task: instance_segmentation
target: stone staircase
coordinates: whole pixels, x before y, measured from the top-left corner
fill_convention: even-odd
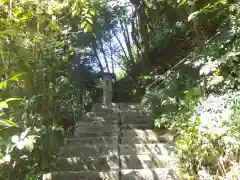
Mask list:
[[[120,103],[122,104],[112,104],[106,107],[99,104],[95,104],[91,112],[83,116],[82,121],[77,124],[75,131],[74,137],[66,139],[65,146],[60,149],[61,157],[57,163],[56,161],[55,171],[44,175],[42,180],[161,180],[177,180],[176,172],[173,167],[172,159],[170,154],[173,138],[170,134],[154,131],[153,120],[147,111],[142,106],[135,104],[135,105]]]

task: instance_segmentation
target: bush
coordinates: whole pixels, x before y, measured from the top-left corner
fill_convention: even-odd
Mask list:
[[[179,168],[185,179],[208,179],[212,177],[216,179],[226,179],[228,176],[230,179],[239,178],[239,129],[240,125],[239,120],[239,92],[240,88],[239,83],[239,75],[240,66],[239,51],[240,53],[239,45],[240,25],[237,20],[239,17],[239,3],[229,6],[229,13],[227,17],[221,24],[222,30],[217,33],[213,38],[200,45],[184,59],[179,63],[161,76],[156,76],[155,80],[147,89],[147,93],[143,99],[143,103],[148,104],[152,111],[155,117],[155,125],[158,127],[164,127],[172,131],[176,131],[179,135],[176,140],[176,155],[178,159]]]

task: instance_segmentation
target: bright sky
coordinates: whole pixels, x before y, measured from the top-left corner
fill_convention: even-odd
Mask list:
[[[122,6],[126,5],[130,8],[127,8],[129,13],[131,10],[131,6],[129,6],[129,0],[112,0],[114,1],[110,1],[109,4],[110,6],[114,6],[118,5]],[[117,33],[117,34],[125,49],[126,49],[126,47],[123,35],[122,33]],[[114,65],[114,69],[115,73],[117,73],[124,70],[121,69],[123,68],[120,68],[115,62]],[[112,59],[108,58],[108,65],[111,72],[112,72],[112,67],[111,60]],[[117,45],[118,47],[120,46],[117,40],[115,39],[117,38],[113,38],[112,44]],[[106,67],[106,66],[102,53],[100,56],[100,59],[103,65]],[[119,62],[120,60],[119,61],[118,57],[114,56],[114,61],[115,61]],[[129,28],[129,32],[131,32],[130,30]]]

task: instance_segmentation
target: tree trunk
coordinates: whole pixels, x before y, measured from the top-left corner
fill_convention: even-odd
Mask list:
[[[110,74],[110,71],[107,60],[106,54],[103,47],[103,43],[101,39],[100,41],[101,51],[103,55],[106,66],[108,74],[109,72]]]
[[[93,40],[92,45],[93,52],[99,66],[101,73],[105,72],[104,71],[103,65],[102,64],[99,58],[97,51],[97,45],[95,40]]]
[[[118,42],[121,47],[123,52],[126,59],[129,60],[128,56],[125,50],[125,48],[124,48],[122,43],[115,32],[113,31],[115,30],[112,30],[113,34],[116,38]]]
[[[130,60],[131,66],[134,65],[134,58],[132,52],[130,39],[129,34],[126,23],[126,21],[124,21],[120,20],[120,24],[122,29],[125,41],[128,52],[128,53]]]
[[[134,3],[138,17],[139,17],[139,25],[140,39],[141,51],[141,55],[142,67],[145,72],[146,72],[150,65],[149,58],[148,60],[149,48],[149,43],[148,26],[148,19],[146,14],[147,6],[143,0],[135,0]],[[133,3],[132,0],[131,2]]]

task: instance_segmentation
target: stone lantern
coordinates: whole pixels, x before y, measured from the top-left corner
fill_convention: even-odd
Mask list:
[[[114,76],[114,74],[112,73],[103,73],[101,76],[103,83],[103,104],[106,105],[110,104],[112,102],[113,90],[112,84],[112,80]]]

